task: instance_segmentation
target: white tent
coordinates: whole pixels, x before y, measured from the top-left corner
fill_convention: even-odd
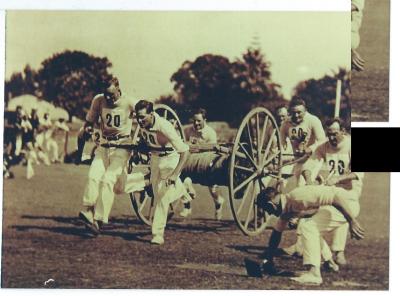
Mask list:
[[[32,95],[22,95],[11,99],[8,104],[7,110],[11,111],[15,111],[17,106],[22,106],[23,110],[29,114],[30,114],[32,109],[38,109],[38,116],[43,116],[44,113],[49,113],[51,118],[55,120],[62,118],[68,121],[68,112],[62,108],[56,107],[52,104],[46,101],[38,99],[38,98]]]

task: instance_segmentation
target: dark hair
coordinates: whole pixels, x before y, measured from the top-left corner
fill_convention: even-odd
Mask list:
[[[198,108],[194,110],[192,114],[193,116],[197,114],[201,114],[204,120],[205,118],[206,120],[207,112],[205,109],[202,108]]]
[[[282,104],[278,105],[275,109],[275,113],[277,114],[277,112],[281,109],[285,108],[287,111],[287,104]]]
[[[104,92],[108,88],[113,85],[118,89],[121,94],[120,86],[119,85],[119,81],[117,77],[112,77],[109,79],[103,80],[102,83],[102,88]]]
[[[325,121],[325,126],[328,127],[329,127],[335,123],[338,123],[341,130],[344,129],[345,129],[345,125],[344,121],[340,118],[338,117],[334,117],[336,118],[330,118]]]
[[[306,108],[307,107],[305,102],[301,97],[295,96],[294,96],[291,101],[290,100],[289,107],[290,109],[296,106],[302,105],[303,106]]]
[[[135,108],[136,113],[138,113],[139,110],[146,109],[146,112],[149,113],[153,112],[153,103],[145,100],[140,100],[140,101],[136,103]]]

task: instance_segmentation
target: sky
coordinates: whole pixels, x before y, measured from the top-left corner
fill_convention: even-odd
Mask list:
[[[256,38],[267,60],[271,62],[272,81],[282,85],[282,91],[285,97],[289,99],[293,89],[299,81],[311,78],[319,78],[336,70],[340,67],[350,68],[350,37],[350,14],[346,12],[247,12],[243,11],[229,12],[181,12],[132,11],[128,12],[80,11],[9,11],[6,15],[6,80],[15,72],[22,71],[25,65],[30,64],[35,70],[40,67],[41,62],[55,53],[65,50],[80,50],[101,57],[106,56],[114,64],[111,70],[120,80],[122,89],[125,93],[140,98],[153,99],[165,94],[173,94],[173,85],[170,81],[170,77],[186,60],[193,61],[199,56],[207,53],[223,55],[233,61],[241,56]]]

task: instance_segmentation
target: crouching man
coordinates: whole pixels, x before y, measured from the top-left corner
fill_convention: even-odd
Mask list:
[[[301,237],[304,249],[303,258],[303,264],[309,267],[308,271],[300,276],[291,278],[293,280],[303,284],[309,284],[318,285],[322,283],[322,279],[320,270],[321,262],[321,254],[327,251],[328,246],[321,236],[324,232],[328,232],[348,222],[350,226],[350,233],[353,238],[360,239],[364,238],[364,230],[360,225],[356,218],[359,212],[359,204],[358,200],[348,198],[348,191],[338,187],[319,185],[312,185],[299,187],[287,194],[278,193],[275,188],[270,187],[260,193],[257,199],[257,204],[270,214],[280,216],[272,232],[266,252],[264,254],[264,260],[262,265],[253,265],[249,260],[245,260],[247,272],[250,276],[261,275],[262,271],[272,274],[276,273],[273,261],[274,256],[277,254],[278,247],[281,241],[282,232],[287,229],[291,219],[297,217],[306,218],[301,230]]]

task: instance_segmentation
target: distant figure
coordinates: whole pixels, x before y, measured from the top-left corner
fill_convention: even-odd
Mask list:
[[[21,112],[21,120],[20,124],[22,132],[22,146],[25,152],[25,156],[27,164],[26,177],[27,179],[31,179],[34,175],[33,165],[38,162],[37,157],[37,155],[33,146],[33,142],[34,134],[33,128],[28,116],[25,112]]]
[[[275,119],[279,127],[280,128],[284,122],[288,120],[289,119],[289,115],[288,110],[286,105],[278,105],[280,106],[276,107],[274,117],[275,115]]]
[[[58,144],[55,138],[56,132],[61,130],[62,131],[66,133],[70,132],[69,131],[69,128],[65,121],[65,119],[61,118],[59,118],[49,130],[48,132],[49,134],[47,141],[47,149],[49,153],[50,161],[53,163],[59,163],[60,161],[59,153]]]
[[[31,109],[31,114],[29,119],[32,126],[33,132],[33,146],[37,151],[37,155],[40,160],[47,165],[51,165],[47,155],[44,152],[43,146],[42,148],[43,143],[39,144],[38,140],[38,136],[40,133],[40,119],[36,109]]]
[[[364,66],[365,62],[364,60],[356,50],[359,46],[360,42],[360,37],[359,32],[362,22],[363,15],[363,11],[365,4],[365,0],[352,0],[351,15],[351,22],[352,20],[351,29],[351,44],[352,70],[360,71],[364,70]]]
[[[22,130],[21,123],[23,112],[22,106],[17,106],[16,108],[16,112],[15,117],[12,124],[14,125],[15,136],[15,140],[14,147],[12,150],[12,154],[13,154],[18,158],[21,152],[22,146]]]

